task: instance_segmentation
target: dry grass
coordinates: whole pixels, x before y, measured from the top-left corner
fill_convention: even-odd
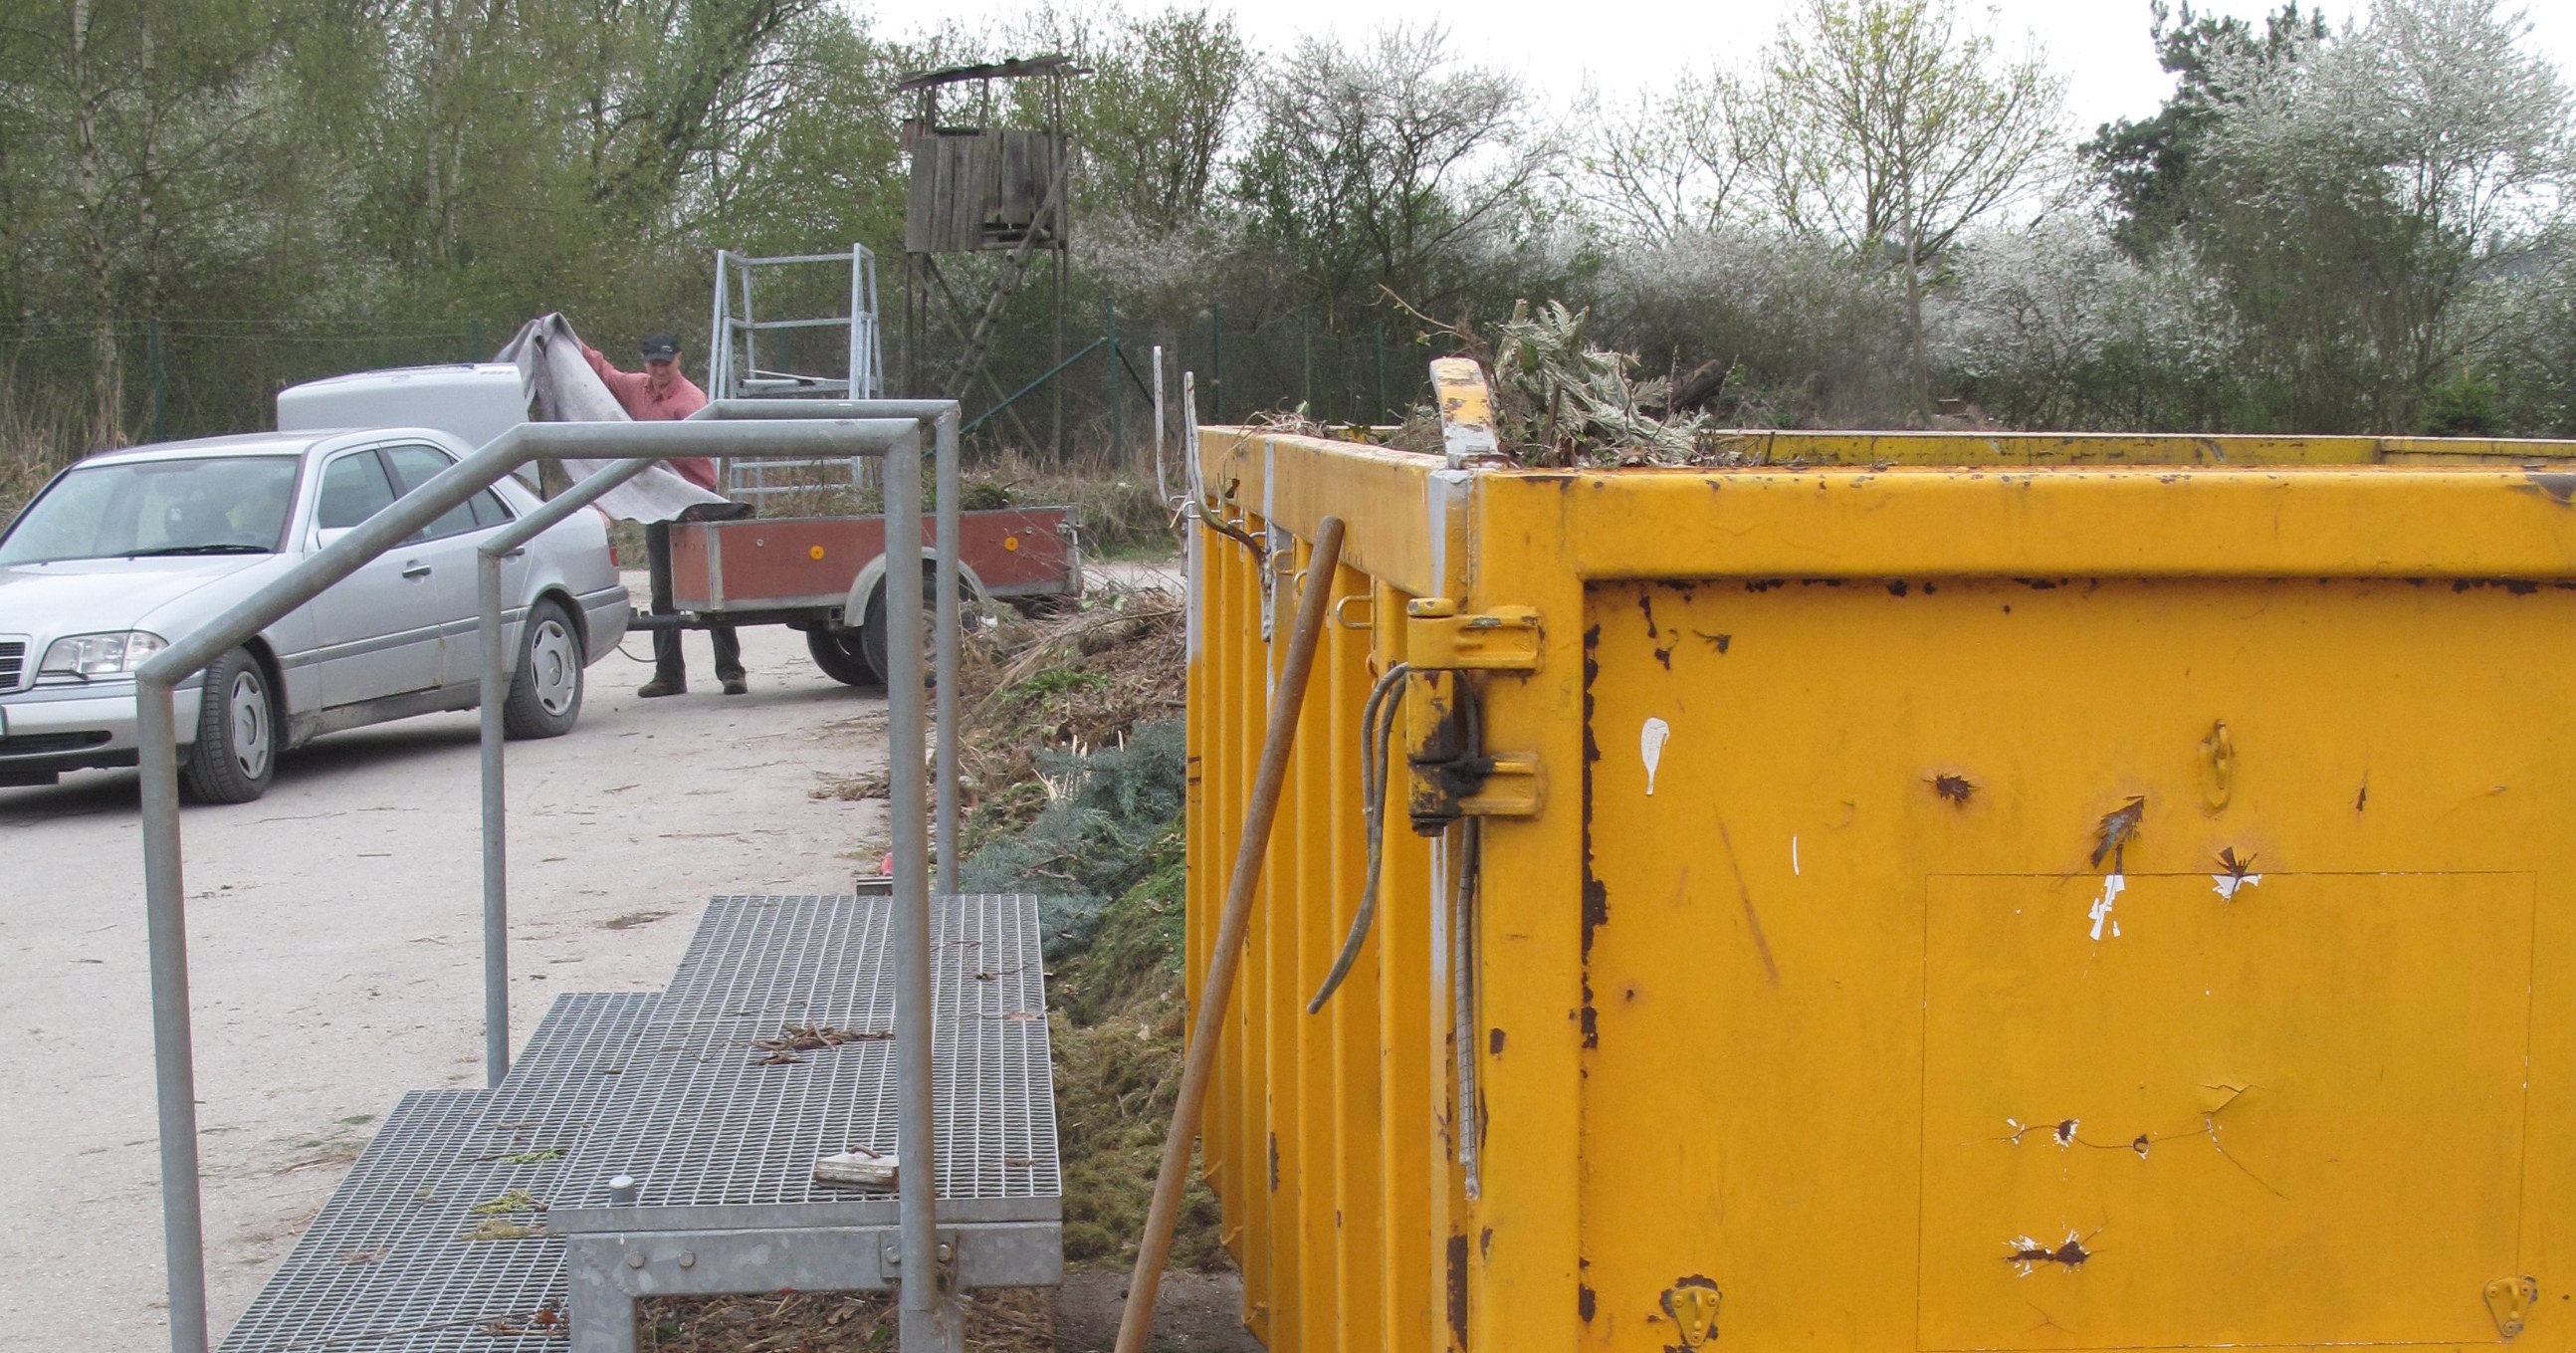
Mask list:
[[[1041,750],[1070,752],[1118,745],[1137,725],[1178,717],[1182,711],[1183,620],[1180,599],[1162,592],[1094,586],[1076,611],[1033,618],[1005,610],[997,627],[978,634],[967,646],[960,681],[964,721],[960,760],[970,817],[964,845],[969,852],[996,833],[1025,824],[1049,800],[1034,759]]]

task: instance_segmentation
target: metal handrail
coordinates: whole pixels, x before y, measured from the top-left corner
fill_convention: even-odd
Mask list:
[[[919,463],[920,422],[939,410],[875,418],[836,418],[809,403],[792,426],[754,428],[724,425],[727,414],[681,422],[522,424],[507,431],[145,663],[136,675],[140,789],[167,1271],[174,1353],[205,1353],[208,1338],[177,777],[174,688],[212,662],[516,469],[542,457],[627,457],[583,481],[600,492],[657,460],[685,456],[885,455]],[[889,769],[923,764],[918,473],[887,476],[887,584],[898,590],[889,607]],[[918,774],[894,774],[891,789],[900,999],[911,1012],[929,1009],[927,807]],[[931,1159],[930,1034],[926,1020],[897,1020],[904,1150]],[[901,1217],[905,1253],[920,1250],[918,1273],[934,1272],[935,1177],[922,1168],[920,1198],[906,1180]],[[489,652],[496,652],[497,602],[490,617],[483,703],[487,730],[498,717]],[[506,979],[506,936],[487,896],[487,965],[498,955]],[[917,1296],[926,1330],[938,1296],[927,1283],[904,1293],[908,1328]],[[942,572],[952,572],[956,536],[942,537]],[[582,505],[573,502],[544,523],[549,526]],[[506,1042],[506,991],[503,987],[500,1037]],[[504,549],[483,559],[495,572]],[[487,831],[498,824],[487,796]],[[493,1013],[487,966],[487,1020]],[[497,862],[487,858],[487,887]]]

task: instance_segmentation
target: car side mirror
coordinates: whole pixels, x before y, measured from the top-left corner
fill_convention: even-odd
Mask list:
[[[317,551],[326,548],[348,534],[353,528],[344,528],[321,527],[314,532],[314,547]]]

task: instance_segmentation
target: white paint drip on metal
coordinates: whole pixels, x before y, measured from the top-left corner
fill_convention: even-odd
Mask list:
[[[2103,939],[2106,922],[2113,938],[2119,937],[2120,932],[2116,921],[2110,919],[2117,898],[2125,889],[2124,875],[2115,873],[2105,877],[2102,894],[2093,904],[2089,912],[2091,923],[2091,939],[2097,943]]]
[[[2240,889],[2258,886],[2264,877],[2259,873],[2238,875],[2234,874],[2212,875],[2214,893],[2224,901],[2231,902]]]
[[[1641,728],[1641,755],[1647,776],[1646,793],[1650,798],[1653,794],[1662,751],[1670,736],[1670,725],[1659,717],[1648,717]]]

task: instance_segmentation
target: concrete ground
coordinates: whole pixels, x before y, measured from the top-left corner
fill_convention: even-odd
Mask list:
[[[259,802],[183,813],[210,1298],[217,1337],[243,1310],[403,1090],[482,1084],[479,822],[475,715],[465,712],[338,734],[281,759],[274,786]],[[614,652],[591,667],[585,713],[567,738],[510,745],[513,1043],[525,1037],[557,991],[657,989],[665,983],[708,896],[722,892],[839,892],[883,853],[885,805],[810,796],[832,779],[883,768],[883,700],[823,678],[792,630],[744,630],[751,695],[717,695],[704,636],[686,637],[696,686],[686,698],[641,703],[633,694],[650,669]],[[72,774],[55,788],[0,790],[0,1210],[0,1342],[23,1348],[150,1351],[167,1347],[151,1044],[134,771]]]

